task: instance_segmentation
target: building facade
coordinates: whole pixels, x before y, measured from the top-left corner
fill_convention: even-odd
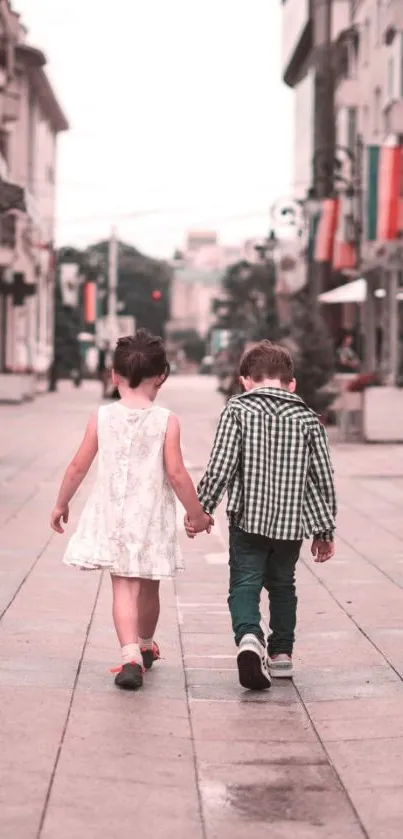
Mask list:
[[[398,139],[403,137],[403,3],[399,0],[307,0],[283,0],[283,79],[295,92],[294,119],[294,169],[295,197],[304,198],[314,179],[312,161],[322,139],[318,134],[318,116],[323,110],[318,83],[318,56],[323,45],[327,46],[329,62],[332,66],[333,118],[335,125],[335,142],[356,154],[357,136],[361,137],[364,147],[362,179],[366,184],[366,162],[365,149],[373,144],[381,144],[393,137]]]
[[[402,280],[403,261],[399,239],[403,232],[403,97],[403,0],[283,0],[283,78],[295,93],[295,132],[294,173],[297,197],[304,198],[310,186],[318,187],[318,167],[312,165],[326,146],[333,151],[326,161],[332,173],[317,197],[337,206],[337,229],[333,234],[333,259],[321,259],[331,285],[321,285],[321,292],[344,281],[337,272],[343,273],[345,281],[361,273],[366,279],[368,291],[365,305],[340,302],[333,306],[329,322],[335,327],[360,328],[367,369],[374,369],[379,355],[377,333],[385,352],[385,366],[396,371],[398,348],[385,337],[402,331],[403,323],[397,307],[395,289]],[[335,251],[341,251],[353,257],[350,265],[334,259]],[[378,302],[374,301],[375,292],[380,292]],[[337,157],[338,168],[333,168]]]
[[[0,204],[3,211],[2,190],[18,187],[24,196],[20,205],[0,214],[0,398],[18,393],[17,377],[24,373],[45,372],[52,361],[54,322],[54,290],[53,247],[55,231],[55,201],[57,137],[60,132],[67,130],[68,124],[46,75],[46,59],[42,52],[27,43],[25,29],[19,17],[11,8],[8,0],[0,0]]]

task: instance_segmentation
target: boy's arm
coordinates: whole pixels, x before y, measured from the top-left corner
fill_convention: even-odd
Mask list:
[[[311,453],[309,471],[309,475],[317,487],[327,504],[334,519],[336,518],[337,512],[337,502],[334,478],[334,472],[331,460],[328,439],[325,428],[320,424],[312,436],[311,441]],[[314,535],[322,540],[331,542],[334,538],[334,530]]]
[[[199,499],[205,512],[212,515],[220,502],[231,479],[234,475],[240,462],[241,442],[240,428],[233,410],[228,405],[222,412],[217,429],[215,439],[207,468],[198,486],[197,490]]]
[[[194,525],[196,531],[209,530],[211,525],[210,518],[204,514],[202,506],[199,501],[191,478],[184,464],[181,447],[180,436],[180,427],[178,418],[174,415],[170,414],[168,419],[163,452],[165,470],[169,481],[177,497],[184,507],[189,518]]]

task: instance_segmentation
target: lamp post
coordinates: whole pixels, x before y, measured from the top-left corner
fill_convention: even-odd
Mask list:
[[[363,144],[362,138],[358,134],[354,151],[349,147],[338,144],[334,148],[333,155],[329,156],[329,149],[325,147],[317,149],[313,158],[313,185],[308,194],[308,201],[318,201],[320,188],[323,184],[329,185],[328,194],[324,198],[343,197],[348,203],[348,212],[345,216],[347,242],[355,246],[357,270],[359,272],[361,261],[361,246],[363,226],[362,179],[362,168]]]
[[[286,290],[280,291],[277,280],[277,271],[280,267],[285,277],[287,270],[295,283],[295,276],[298,272],[300,261],[305,261],[306,238],[309,227],[309,212],[305,202],[288,196],[284,196],[277,199],[270,208],[271,228],[267,237],[255,248],[262,262],[270,264],[271,269],[268,293],[268,306],[267,325],[274,338],[280,331],[279,319],[283,330],[285,324],[289,319],[288,303],[289,293],[288,282]],[[284,254],[281,259],[280,246],[289,241],[292,252],[288,254],[288,260]],[[280,297],[284,306],[280,308]],[[302,286],[307,281],[303,277]],[[295,247],[295,242],[300,243]]]
[[[363,204],[362,165],[364,145],[361,136],[358,134],[354,148],[337,144],[331,149],[327,147],[318,148],[314,154],[312,165],[314,186],[309,190],[307,199],[317,201],[320,194],[321,199],[341,198],[344,203],[344,241],[355,249],[355,268],[351,269],[355,277],[360,277],[362,269]],[[363,310],[363,332],[365,336],[364,357],[364,365],[367,372],[374,371],[376,364],[376,332],[374,290],[371,277],[367,277],[367,295]],[[331,268],[329,263],[317,263],[313,272],[312,290],[315,298],[323,291]],[[322,194],[324,185],[326,194]]]

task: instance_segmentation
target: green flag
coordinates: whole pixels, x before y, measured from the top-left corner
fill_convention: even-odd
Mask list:
[[[380,151],[380,146],[376,146],[370,145],[367,150],[368,156],[367,160],[368,164],[367,173],[367,200],[366,205],[367,209],[366,214],[366,241],[375,241],[377,237],[377,217],[378,195],[378,178]]]

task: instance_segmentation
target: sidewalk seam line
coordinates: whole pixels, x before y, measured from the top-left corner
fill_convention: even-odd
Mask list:
[[[52,535],[50,535],[36,557],[14,592],[11,598],[7,604],[4,608],[0,613],[0,622],[4,618],[6,614],[13,604],[22,588],[35,568],[37,564],[43,555],[45,551],[49,545],[52,539]]]
[[[365,839],[371,839],[370,835],[362,822],[359,814],[345,784],[344,783],[331,758],[325,744],[322,740],[311,715],[296,684],[293,684],[297,693],[316,737],[322,748],[328,762],[338,780],[346,798],[354,814]]]
[[[322,740],[311,715],[306,705],[298,686],[294,683],[295,688],[318,740],[321,745],[329,763],[336,775],[348,801],[355,815],[363,833],[366,839],[370,839],[370,835],[367,831],[361,820],[360,816],[350,795],[347,788],[344,783],[331,758],[324,741]],[[346,615],[356,626],[363,635],[367,637],[361,628],[348,613],[322,580],[316,575],[305,559],[301,556],[301,561],[304,566],[319,584],[323,586],[333,600]],[[368,640],[375,648],[375,646],[369,637]]]
[[[45,824],[48,808],[64,743],[70,718],[78,682],[81,673],[85,652],[97,605],[101,588],[103,577],[101,573],[98,584],[90,617],[88,622],[82,649],[75,676],[68,705],[65,721],[62,729],[60,741],[57,750],[53,768],[47,790],[36,837],[36,839],[40,839]]]
[[[185,661],[184,648],[179,617],[179,597],[176,585],[176,581],[174,577],[173,584],[175,599],[175,604],[177,619],[177,624],[179,639],[181,654],[182,665],[184,677],[186,701],[191,741],[195,779],[200,818],[201,830],[203,839],[208,839],[205,820],[203,802],[200,784],[200,778],[198,768],[197,755],[194,732],[189,695],[189,688],[187,676],[187,671]]]
[[[350,548],[361,558],[366,562],[373,568],[375,568],[378,572],[399,589],[403,591],[403,585],[397,581],[393,579],[390,575],[372,560],[363,553],[358,549],[350,542],[343,536],[341,536],[342,541]],[[384,530],[391,535],[396,535],[391,531]]]
[[[379,654],[390,668],[397,676],[401,683],[403,680],[403,676],[397,669],[389,659],[386,654],[367,633],[354,617],[347,611],[341,602],[327,585],[324,580],[317,576],[304,559],[302,559],[302,562],[307,569],[313,576],[318,583],[322,586],[332,599],[339,607],[342,611],[354,625],[360,633]]]

